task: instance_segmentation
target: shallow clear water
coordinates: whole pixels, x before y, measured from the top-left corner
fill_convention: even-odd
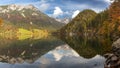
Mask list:
[[[109,52],[111,48],[111,44],[112,42],[107,38],[91,38],[73,37],[67,37],[61,38],[61,40],[56,38],[52,36],[48,36],[50,37],[40,38],[35,39],[33,38],[28,38],[20,40],[21,39],[15,38],[10,38],[0,37],[0,68],[104,68],[105,58],[102,56],[106,53]]]

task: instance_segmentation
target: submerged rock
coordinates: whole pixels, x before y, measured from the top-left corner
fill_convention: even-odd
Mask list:
[[[104,55],[105,59],[106,57],[105,68],[120,68],[120,39],[119,39],[113,43],[112,46],[112,53],[108,53]]]
[[[105,68],[119,68],[120,67],[120,63],[118,62],[120,62],[120,58],[117,56],[113,54],[108,54],[108,57],[105,58],[107,58],[105,64]]]

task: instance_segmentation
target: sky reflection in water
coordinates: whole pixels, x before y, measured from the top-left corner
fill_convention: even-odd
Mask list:
[[[95,57],[88,59],[87,59],[83,57],[82,57],[70,47],[66,44],[65,45],[61,45],[50,51],[39,58],[35,61],[33,62],[35,63],[30,64],[26,62],[22,63],[23,64],[18,63],[12,64],[6,63],[2,63],[1,61],[0,66],[0,68],[104,68],[104,66],[105,58],[99,55],[96,55]]]

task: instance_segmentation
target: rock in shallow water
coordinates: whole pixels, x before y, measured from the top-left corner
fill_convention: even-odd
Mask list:
[[[104,55],[106,59],[105,66],[105,68],[120,68],[120,39],[119,39],[113,43],[112,46],[112,53],[108,53]]]
[[[109,55],[108,56],[105,63],[105,68],[120,68],[120,58],[117,56],[113,54],[112,53],[112,57],[111,54]]]

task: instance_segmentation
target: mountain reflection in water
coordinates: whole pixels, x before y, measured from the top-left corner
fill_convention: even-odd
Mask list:
[[[31,64],[30,64],[26,62],[22,63],[24,64],[16,63],[15,64],[3,63],[1,61],[0,65],[0,68],[104,68],[104,66],[105,58],[99,55],[97,55],[94,57],[90,59],[85,59],[87,58],[82,57],[70,47],[66,44],[67,45],[63,45],[59,46],[52,50],[47,53],[39,58]]]
[[[64,44],[64,42],[60,41],[62,40],[57,39],[54,37],[46,37],[48,38],[37,39],[33,39],[31,38],[23,40],[12,39],[0,38],[0,60],[1,62],[16,63],[16,62],[23,63],[25,61],[29,61],[27,62],[31,63],[38,58],[49,51],[60,45]]]
[[[110,46],[112,42],[111,42],[109,38],[92,38],[74,37],[68,37],[60,38],[64,41],[62,41],[59,39],[52,36],[47,36],[49,37],[41,38],[41,37],[36,39],[32,38],[33,37],[20,40],[15,38],[0,38],[0,68],[104,68],[105,59],[102,55],[110,51],[111,47]]]

